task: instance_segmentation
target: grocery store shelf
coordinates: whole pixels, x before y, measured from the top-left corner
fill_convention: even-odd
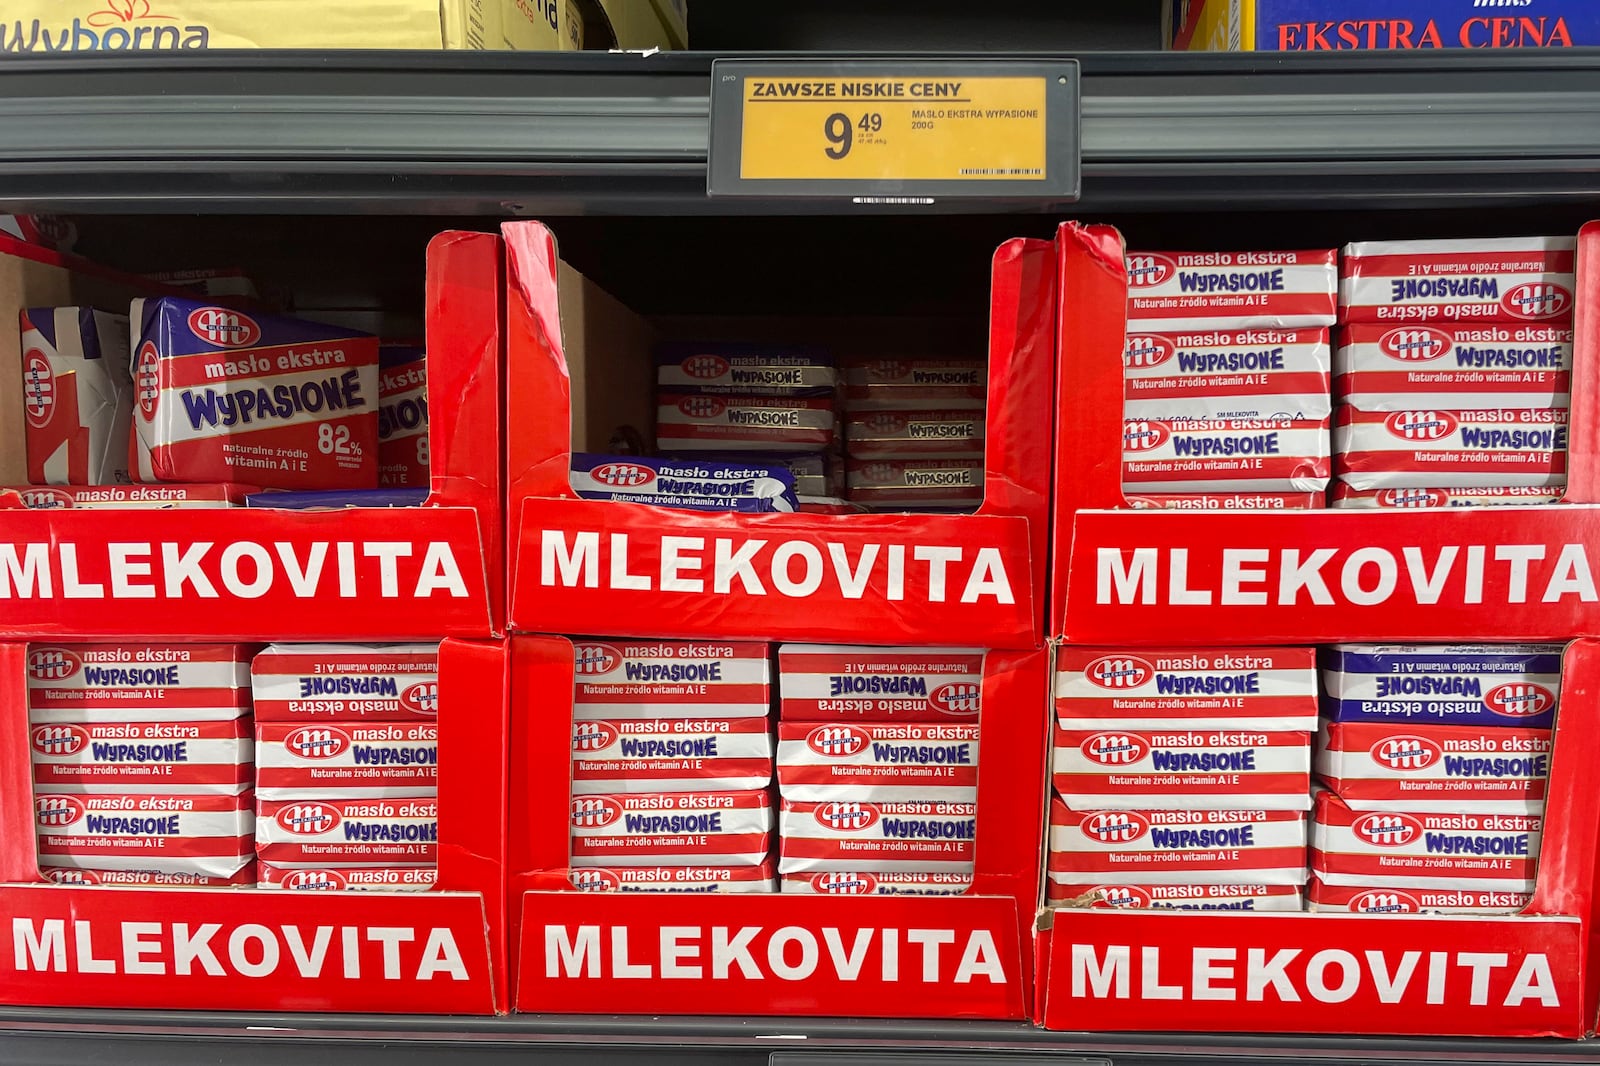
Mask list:
[[[239,1066],[294,1061],[305,1066],[405,1066],[469,1060],[476,1063],[524,1061],[553,1064],[770,1064],[774,1066],[963,1066],[967,1063],[1027,1066],[1151,1066],[1183,1062],[1216,1066],[1239,1063],[1399,1064],[1410,1066],[1468,1062],[1478,1066],[1518,1063],[1583,1064],[1600,1062],[1600,1047],[1575,1042],[1234,1036],[1095,1035],[1048,1033],[1017,1024],[945,1022],[890,1022],[813,1019],[640,1018],[597,1016],[525,1016],[495,1019],[353,1016],[259,1015],[0,1009],[0,1060],[12,1065],[112,1063],[122,1066],[168,1066],[223,1061]]]
[[[185,55],[6,58],[0,65],[0,202],[15,210],[540,214],[759,213],[864,210],[849,204],[707,201],[704,194],[710,54],[308,53],[217,53]],[[1086,54],[1082,56],[1083,210],[1201,207],[1496,205],[1555,202],[1600,194],[1600,50],[1558,53],[1318,54]],[[1027,209],[1057,212],[1063,205],[1037,202]],[[965,201],[950,208],[970,212],[986,208]]]

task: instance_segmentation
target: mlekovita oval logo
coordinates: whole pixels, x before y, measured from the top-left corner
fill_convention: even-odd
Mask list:
[[[76,870],[63,868],[51,868],[46,874],[50,881],[58,884],[79,885],[96,885],[100,883],[100,877],[91,871]]]
[[[152,420],[158,407],[160,391],[160,354],[154,343],[147,341],[140,348],[134,361],[134,385],[137,404],[142,418],[146,421]]]
[[[349,886],[345,875],[339,871],[331,869],[301,869],[287,872],[280,882],[281,889],[290,890],[313,891],[333,891],[344,890]]]
[[[622,654],[614,647],[607,644],[576,644],[575,649],[575,672],[580,676],[589,676],[607,674],[618,668],[622,661]]]
[[[1381,508],[1428,508],[1448,506],[1450,497],[1447,491],[1435,489],[1423,489],[1404,488],[1381,490],[1375,499]]]
[[[680,368],[686,376],[700,380],[708,380],[718,378],[727,374],[730,368],[729,361],[720,356],[709,354],[703,354],[688,357],[681,361]]]
[[[870,736],[862,729],[849,725],[828,725],[818,727],[810,731],[806,738],[807,745],[816,754],[830,758],[843,758],[853,756],[867,749],[871,742]]]
[[[1526,283],[1515,286],[1502,297],[1501,306],[1504,311],[1515,318],[1531,320],[1542,320],[1560,317],[1569,312],[1573,302],[1571,294],[1567,289],[1559,285],[1542,283]]]
[[[59,509],[76,507],[76,502],[73,496],[65,490],[36,486],[31,486],[17,490],[24,507],[30,509]]]
[[[1353,822],[1352,831],[1357,838],[1367,843],[1381,847],[1400,847],[1412,843],[1423,831],[1422,822],[1409,814],[1383,813],[1365,814]]]
[[[1552,691],[1541,685],[1525,682],[1512,682],[1497,686],[1484,695],[1483,703],[1492,713],[1511,718],[1527,718],[1541,714],[1555,705],[1556,696]]]
[[[1125,256],[1125,263],[1128,283],[1131,288],[1147,288],[1161,285],[1176,275],[1177,267],[1173,260],[1164,255],[1149,253],[1138,253]]]
[[[29,350],[24,359],[23,399],[26,422],[35,428],[43,428],[49,423],[56,404],[56,381],[48,360],[42,352]]]
[[[893,383],[902,380],[912,372],[912,367],[909,362],[892,360],[877,360],[865,364],[865,374],[871,381]]]
[[[341,729],[325,726],[307,726],[295,729],[286,736],[283,743],[286,750],[290,755],[301,759],[324,760],[336,758],[348,751],[351,746],[351,737]]]
[[[616,742],[619,732],[616,726],[608,722],[599,721],[595,722],[574,722],[572,749],[574,753],[594,752],[608,748]]]
[[[339,810],[331,804],[314,802],[291,803],[279,809],[276,815],[277,824],[283,831],[300,836],[318,835],[331,832],[338,827],[342,819]]]
[[[1395,360],[1410,362],[1434,360],[1448,354],[1452,346],[1452,341],[1448,333],[1424,325],[1392,329],[1381,336],[1378,343],[1383,354]]]
[[[608,796],[582,796],[571,799],[570,814],[571,825],[575,828],[600,828],[611,825],[621,817],[622,811],[621,805],[615,798]]]
[[[592,469],[590,477],[599,484],[615,488],[638,488],[654,483],[657,475],[654,471],[643,465],[624,463],[607,463]]]
[[[1168,339],[1159,335],[1139,334],[1131,334],[1126,337],[1124,353],[1124,365],[1126,369],[1147,369],[1159,366],[1170,360],[1175,353],[1177,347]]]
[[[1428,738],[1412,735],[1386,737],[1371,746],[1369,752],[1371,759],[1384,768],[1399,771],[1417,771],[1426,769],[1434,765],[1442,755],[1442,749],[1438,743]]]
[[[811,884],[814,891],[820,894],[849,895],[870,895],[876,890],[877,881],[873,875],[866,873],[838,872],[829,872],[812,875]]]
[[[438,686],[436,682],[418,682],[406,688],[400,695],[400,702],[403,708],[419,715],[436,716],[438,712]]]
[[[814,811],[815,820],[826,829],[842,833],[854,833],[864,831],[878,821],[880,813],[876,805],[869,803],[840,802],[818,804]]]
[[[1147,909],[1150,905],[1149,895],[1142,889],[1130,886],[1098,886],[1091,891],[1098,894],[1092,903],[1092,907],[1119,909]]]
[[[930,694],[929,700],[931,705],[940,712],[955,715],[970,715],[979,713],[981,705],[981,684],[974,682],[950,682],[939,687]]]
[[[84,729],[75,725],[58,724],[36,726],[31,733],[31,745],[34,752],[45,757],[60,758],[73,756],[84,750],[89,744],[89,733]]]
[[[1172,433],[1166,426],[1156,422],[1140,421],[1125,422],[1123,452],[1137,453],[1150,451],[1160,447],[1170,439]]]
[[[1123,766],[1140,761],[1149,753],[1150,745],[1147,739],[1139,735],[1126,733],[1101,733],[1087,739],[1080,746],[1081,753],[1092,762],[1107,766]]]
[[[52,647],[43,647],[32,650],[28,655],[27,670],[29,677],[34,680],[47,681],[56,681],[68,678],[76,674],[82,665],[78,655],[67,649]]]
[[[1138,657],[1122,655],[1100,657],[1092,661],[1085,667],[1084,677],[1099,688],[1118,690],[1133,689],[1148,683],[1154,677],[1154,669],[1149,662]]]
[[[892,412],[881,411],[869,413],[862,421],[871,432],[888,434],[901,432],[906,428],[908,421],[906,416]]]
[[[613,871],[601,868],[592,869],[574,869],[569,872],[569,881],[577,891],[598,892],[618,891],[621,887],[621,878]]]
[[[1149,823],[1140,813],[1128,811],[1124,812],[1103,811],[1089,814],[1080,822],[1080,829],[1085,836],[1098,843],[1115,844],[1128,843],[1142,838],[1149,830]]]
[[[1349,910],[1356,913],[1375,914],[1412,914],[1420,912],[1420,904],[1415,898],[1407,893],[1390,889],[1365,891],[1354,897],[1349,904]]]
[[[1384,421],[1386,429],[1395,437],[1410,441],[1430,441],[1442,439],[1454,433],[1458,427],[1458,421],[1452,413],[1441,411],[1405,411],[1392,413]]]
[[[249,347],[258,343],[262,337],[262,331],[258,323],[250,316],[237,311],[219,307],[205,307],[194,310],[188,317],[188,328],[198,339],[215,346],[235,349]]]
[[[78,798],[66,795],[47,795],[35,797],[36,820],[38,825],[45,828],[58,828],[70,826],[79,820],[85,813],[85,807]]]
[[[719,417],[726,409],[726,403],[717,397],[701,396],[687,396],[679,400],[678,407],[681,413],[687,417],[705,419]]]

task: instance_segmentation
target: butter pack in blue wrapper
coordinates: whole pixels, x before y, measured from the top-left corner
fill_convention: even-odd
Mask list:
[[[581,498],[651,504],[658,506],[710,511],[759,512],[794,512],[798,507],[793,473],[781,466],[721,463],[669,457],[659,458],[573,453],[570,483]]]
[[[1559,696],[1562,645],[1404,645],[1344,644],[1321,649],[1319,656],[1322,684],[1321,714],[1334,722],[1379,722],[1541,728],[1553,726]]]
[[[778,348],[750,345],[704,344],[698,345],[672,344],[657,350],[657,383],[661,390],[679,393],[717,394],[763,396],[831,396],[837,385],[837,370],[830,355],[805,348]]]

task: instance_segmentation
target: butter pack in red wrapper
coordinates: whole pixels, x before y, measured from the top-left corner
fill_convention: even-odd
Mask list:
[[[739,718],[684,718],[593,720],[575,721],[572,748],[572,791],[576,795],[643,792],[732,791],[765,787],[772,780],[773,746],[766,718]]]
[[[610,642],[587,638],[574,640],[575,670],[574,717],[580,721],[674,718],[766,718],[770,708],[770,645],[757,642],[716,642],[669,640],[618,640]]]
[[[1127,506],[1132,509],[1171,510],[1275,511],[1323,508],[1326,502],[1321,491],[1289,492],[1244,492],[1224,493],[1197,492],[1163,493],[1141,492],[1125,495]]]
[[[1575,287],[1575,237],[1515,237],[1511,238],[1361,242],[1345,245],[1339,285],[1341,319],[1350,323],[1563,322],[1572,318]]]
[[[572,867],[629,867],[758,865],[768,857],[773,813],[765,790],[741,791],[591,795],[573,796],[570,806]]]
[[[262,722],[358,721],[431,722],[438,714],[438,645],[431,644],[272,644],[255,656],[250,671],[256,721]]]
[[[1128,252],[1125,257],[1128,285],[1127,317],[1131,329],[1294,328],[1330,326],[1336,319],[1337,301],[1336,250],[1315,250],[1256,252]]]
[[[167,298],[134,300],[132,307],[134,407],[131,461],[139,481],[237,481],[284,489],[355,489],[376,487],[378,467],[378,355],[376,338],[358,332],[280,316],[256,315],[192,300]]]
[[[1521,728],[1499,725],[1430,725],[1396,722],[1324,722],[1318,737],[1314,768],[1325,784],[1353,809],[1390,811],[1534,813],[1542,812],[1552,745],[1550,728]]]
[[[1444,489],[1435,487],[1419,488],[1354,489],[1343,482],[1336,482],[1330,494],[1330,507],[1342,509],[1370,509],[1542,505],[1559,501],[1566,491],[1561,487],[1521,486],[1486,486]]]
[[[1570,327],[1533,324],[1410,325],[1406,326],[1360,323],[1344,328],[1335,357],[1334,395],[1341,401],[1365,411],[1392,411],[1426,407],[1453,409],[1501,409],[1569,406],[1574,333]]]
[[[256,792],[261,799],[320,799],[334,796],[394,799],[434,797],[438,778],[438,726],[433,722],[270,722],[256,723]]]
[[[35,644],[29,648],[27,664],[29,717],[34,724],[216,721],[237,718],[251,710],[249,677],[250,645],[208,643],[197,644],[126,642],[122,643]]]
[[[807,802],[783,800],[779,818],[780,842],[779,872],[784,875],[815,872],[939,872],[971,874],[975,851],[976,807],[973,803],[938,802],[846,801]]]
[[[237,794],[249,787],[253,778],[251,729],[248,720],[237,718],[222,721],[57,723],[33,725],[29,733],[35,785],[39,792],[190,794]]]
[[[1076,809],[1118,809],[1141,810],[1170,807],[1235,810],[1244,807],[1274,811],[1302,811],[1310,808],[1311,753],[1309,732],[1190,728],[1093,730],[1065,729],[1058,725],[1054,732],[1053,785],[1063,800]]]
[[[1247,648],[1121,649],[1063,645],[1056,653],[1054,707],[1061,727],[1068,730],[1156,729],[1167,733],[1187,730],[1314,731],[1318,724],[1316,656],[1313,648]]]
[[[848,408],[853,411],[884,410],[967,410],[984,408],[987,390],[987,365],[982,359],[877,359],[852,362],[846,366],[844,395]]]
[[[804,723],[785,720],[779,723],[777,770],[780,792],[785,799],[816,802],[868,798],[878,801],[917,801],[976,802],[980,732],[977,723]]]
[[[160,871],[229,878],[253,859],[254,798],[248,793],[237,795],[155,795],[144,793],[85,795],[40,792],[34,799],[40,865],[95,870]]]
[[[129,319],[85,307],[26,308],[20,312],[23,379],[22,383],[28,479],[32,484],[89,485],[129,482],[127,442],[133,404],[129,365]]]
[[[780,718],[787,722],[878,721],[948,723],[977,722],[981,705],[984,658],[983,649],[790,644],[779,646]]]
[[[13,493],[20,507],[32,509],[214,509],[243,505],[247,495],[255,490],[254,486],[231,484],[212,485],[135,485],[64,487],[31,485],[0,488],[0,509],[12,506],[7,500]]]
[[[986,422],[983,410],[899,410],[855,411],[849,415],[845,428],[848,452],[853,460],[890,460],[916,458],[982,457],[985,449]]]
[[[315,868],[352,866],[385,867],[434,864],[437,860],[438,804],[434,799],[361,799],[343,797],[320,800],[259,801],[256,823],[256,854],[263,863],[283,868]]]
[[[1124,343],[1125,413],[1126,418],[1275,419],[1323,419],[1331,414],[1329,333],[1325,328],[1294,330],[1215,330],[1129,331]]]
[[[1051,877],[1047,883],[1047,899],[1054,903],[1068,902],[1096,909],[1269,912],[1300,912],[1303,906],[1301,889],[1287,885],[1239,884],[1188,884],[1102,885],[1061,881]]]
[[[1564,409],[1443,410],[1418,408],[1388,413],[1362,412],[1346,405],[1340,408],[1333,427],[1334,471],[1342,482],[1361,490],[1422,487],[1467,488],[1482,486],[1561,487],[1567,483],[1568,412]]]
[[[1204,810],[1076,811],[1055,797],[1051,803],[1048,872],[1050,879],[1065,884],[1231,884],[1302,885],[1306,879],[1306,814],[1302,812],[1249,810]]]
[[[1356,812],[1329,791],[1317,794],[1311,833],[1310,863],[1313,871],[1324,884],[1369,887],[1425,886],[1443,889],[1492,890],[1521,893],[1532,892],[1543,825],[1541,816],[1521,814],[1413,813],[1390,811]]]
[[[67,866],[59,866],[41,862],[40,874],[54,884],[81,886],[180,888],[206,888],[255,887],[257,876],[254,861],[249,861],[231,873],[216,875],[154,870],[129,870],[83,869]]]
[[[1330,471],[1329,420],[1252,419],[1211,420],[1175,419],[1171,420],[1128,420],[1124,422],[1123,481],[1131,492],[1314,492],[1326,489]]]
[[[578,868],[567,871],[567,884],[580,891],[599,892],[705,893],[732,894],[769,893],[774,890],[774,866],[768,858],[758,865],[686,866],[620,866],[614,869],[598,868]]]
[[[940,459],[851,460],[847,465],[846,474],[850,502],[876,510],[900,508],[975,506],[984,499],[984,460],[977,457]]]
[[[833,446],[836,440],[836,419],[832,397],[705,395],[689,393],[665,392],[658,396],[657,427],[657,448],[668,453],[744,451],[759,452],[816,452]]]
[[[1516,891],[1429,886],[1414,884],[1390,886],[1355,885],[1329,885],[1314,875],[1307,886],[1307,909],[1313,912],[1352,913],[1371,915],[1401,915],[1431,913],[1456,914],[1513,914],[1521,912],[1532,898],[1532,891]]]
[[[428,407],[425,353],[421,348],[386,344],[379,348],[378,412],[378,486],[383,487],[429,487],[429,465]]]
[[[313,891],[429,891],[437,884],[437,869],[430,866],[367,867],[335,867],[287,869],[261,863],[256,887],[265,890]]]
[[[965,894],[971,888],[972,878],[970,874],[938,872],[834,871],[805,874],[788,874],[781,878],[781,892],[788,893],[822,895],[857,895],[944,896]]]

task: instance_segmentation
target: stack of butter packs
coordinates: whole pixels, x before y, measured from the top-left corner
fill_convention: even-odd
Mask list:
[[[976,843],[979,730],[984,652],[968,648],[898,648],[787,644],[779,648],[780,694],[777,776],[781,796],[779,864],[783,892],[876,895],[945,895],[963,893],[971,884]]]
[[[420,349],[391,346],[380,355],[379,340],[366,334],[285,316],[250,313],[182,297],[134,299],[128,317],[85,307],[29,308],[20,313],[28,477],[33,486],[63,486],[55,492],[20,492],[24,505],[47,507],[219,507],[237,505],[315,507],[384,502],[373,495],[381,488],[408,493],[396,502],[420,502],[428,484],[424,361]],[[288,491],[249,494],[252,487]]]
[[[845,367],[847,482],[849,501],[872,511],[972,511],[983,501],[986,430],[987,364],[981,359],[854,360]]]
[[[1188,253],[1129,252],[1125,258],[1129,289],[1124,357],[1125,381],[1123,480],[1128,502],[1135,507],[1263,510],[1320,507],[1330,474],[1329,421],[1331,412],[1329,331],[1336,318],[1336,252],[1330,250]]]
[[[1335,507],[1426,507],[1548,503],[1559,498],[1566,483],[1567,438],[1573,352],[1575,239],[1558,237],[1356,243],[1346,247],[1341,277],[1341,335],[1335,363],[1334,392],[1340,403],[1334,429]]]
[[[28,652],[27,676],[39,863],[43,876],[68,884],[211,886],[254,884],[250,648],[232,644],[92,644],[34,645]]]
[[[1302,909],[1301,889],[1308,877],[1306,849],[1311,767],[1310,740],[1318,715],[1314,649],[1307,648],[1141,650],[1065,647],[1058,651],[1055,686],[1054,790],[1049,830],[1048,897],[1055,905],[1200,910],[1294,911]]]
[[[436,883],[438,824],[438,645],[275,644],[256,655],[250,671],[256,711],[256,841],[260,887],[274,889],[341,889],[426,890]]]
[[[1317,794],[1312,833],[1310,902],[1313,909],[1373,913],[1459,912],[1512,913],[1524,908],[1533,889],[1560,684],[1561,645],[1416,646],[1412,645],[1339,645],[1322,651],[1323,721],[1317,745],[1316,771],[1326,789]]]

